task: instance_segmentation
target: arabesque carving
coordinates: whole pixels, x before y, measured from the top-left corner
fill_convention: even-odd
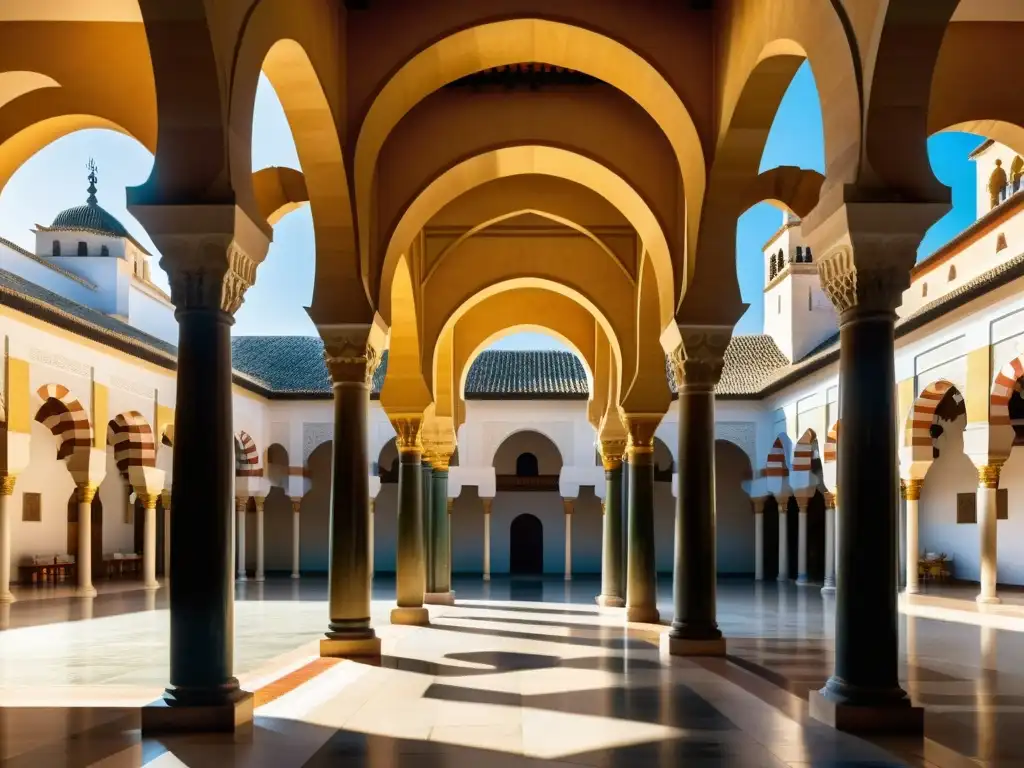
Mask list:
[[[731,337],[731,328],[720,326],[687,326],[679,325],[681,342],[669,356],[676,387],[679,392],[687,389],[712,390],[719,380],[724,366],[724,355]]]
[[[325,360],[333,382],[337,383],[342,382],[361,383],[370,387],[374,373],[380,362],[379,351],[368,341],[369,337],[367,329],[360,327],[320,329],[325,347]]]

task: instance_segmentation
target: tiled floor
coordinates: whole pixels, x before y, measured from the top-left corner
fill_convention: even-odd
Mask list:
[[[157,696],[167,677],[167,594],[110,593],[92,600],[91,615],[75,598],[15,603],[0,638],[0,757],[9,766],[189,767],[410,766],[697,766],[1024,765],[1024,634],[910,617],[900,626],[908,689],[927,709],[926,740],[872,743],[834,731],[807,719],[806,692],[822,683],[830,665],[833,603],[813,589],[726,581],[719,590],[721,624],[730,641],[731,659],[696,661],[660,658],[653,631],[625,631],[620,613],[599,611],[593,604],[595,581],[468,581],[455,584],[459,606],[431,608],[431,628],[387,626],[393,585],[382,579],[375,584],[374,616],[385,652],[380,667],[316,660],[316,642],[326,620],[325,582],[307,579],[240,584],[236,606],[236,669],[245,687],[258,692],[255,727],[240,735],[140,739],[136,706]],[[671,616],[668,584],[661,592],[664,619]]]

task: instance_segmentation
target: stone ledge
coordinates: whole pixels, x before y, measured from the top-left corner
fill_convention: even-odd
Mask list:
[[[660,653],[676,656],[724,657],[726,653],[726,641],[724,637],[708,640],[699,640],[673,637],[668,633],[661,635],[660,644]]]
[[[397,607],[391,610],[390,619],[391,623],[395,625],[406,625],[425,626],[429,625],[429,613],[426,608],[420,607]]]

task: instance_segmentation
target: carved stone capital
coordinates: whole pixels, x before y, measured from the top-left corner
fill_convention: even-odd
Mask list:
[[[158,493],[140,492],[137,495],[142,504],[145,509],[155,509],[162,494]]]
[[[163,506],[165,513],[170,511],[171,505],[172,494],[170,489],[166,489],[161,492],[161,497]]]
[[[430,462],[434,470],[440,472],[449,472],[450,466],[450,461],[454,451],[447,446],[432,444],[430,451]]]
[[[670,352],[669,357],[677,391],[692,390],[712,390],[720,379],[724,365],[724,355],[732,334],[732,328],[728,326],[690,325],[678,325],[680,343]]]
[[[302,497],[292,497],[290,498],[293,514],[299,514],[301,509]],[[371,498],[371,513],[373,501]]]
[[[492,510],[493,501],[493,497],[483,497],[481,499],[483,510],[484,515],[490,515]]]
[[[98,490],[97,486],[87,484],[77,486],[76,490],[79,503],[86,504],[91,504]]]
[[[909,501],[918,501],[920,498],[921,490],[923,486],[923,479],[913,478],[905,481],[901,481],[901,491],[904,498]]]
[[[396,444],[400,453],[421,453],[423,449],[421,437],[422,416],[402,416],[391,419],[392,424],[396,432]]]
[[[248,497],[238,496],[240,497],[236,497],[236,511],[241,514],[246,513],[248,504]]]
[[[333,326],[320,326],[318,329],[325,345],[325,360],[333,383],[360,383],[370,387],[374,373],[379,365],[382,351],[376,347],[371,325],[335,325]]]
[[[264,496],[255,496],[253,497],[255,508],[257,513],[262,513],[264,510],[265,500],[266,500]]]
[[[603,467],[607,471],[612,471],[621,467],[623,457],[626,450],[626,440],[622,439],[611,439],[600,441],[600,453]]]
[[[909,286],[909,270],[901,264],[876,264],[858,265],[849,246],[838,247],[818,260],[819,278],[824,291],[840,314],[856,309],[865,312],[876,312],[893,313],[900,302],[904,291]]]
[[[626,453],[629,461],[633,464],[653,464],[654,440],[655,432],[661,420],[662,415],[644,414],[624,414],[623,421],[626,426],[628,435],[626,445]]]
[[[563,506],[564,514],[568,516],[572,515],[574,511],[575,498],[563,498]]]
[[[4,475],[0,477],[0,496],[9,496],[13,495],[14,490],[17,477],[16,475]]]
[[[989,464],[978,467],[979,483],[979,488],[993,489],[997,489],[999,484],[1002,462],[998,461],[990,461]]]

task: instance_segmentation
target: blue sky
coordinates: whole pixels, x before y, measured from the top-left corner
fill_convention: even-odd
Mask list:
[[[152,245],[144,230],[125,208],[125,188],[142,183],[149,175],[153,157],[132,138],[104,130],[87,130],[59,139],[26,162],[15,174],[0,196],[0,235],[28,248],[34,248],[33,225],[50,223],[59,210],[84,203],[86,192],[86,161],[92,156],[100,167],[98,201],[147,246]],[[304,310],[312,295],[315,244],[308,205],[284,218],[276,227],[271,250],[236,317],[235,334],[316,334]],[[822,171],[824,158],[821,113],[812,72],[806,63],[798,72],[784,98],[769,137],[762,162],[762,170],[780,165],[795,165]],[[949,133],[933,136],[929,141],[929,154],[936,176],[953,190],[953,210],[933,226],[921,244],[918,257],[923,258],[975,219],[974,168],[966,155],[983,140],[970,134]],[[737,333],[758,333],[763,319],[761,245],[778,228],[782,213],[766,203],[751,208],[740,218],[737,228],[737,263],[742,294],[750,308],[738,324]],[[262,78],[257,93],[253,142],[253,168],[277,165],[300,167],[286,119],[270,84]],[[502,348],[564,348],[560,343],[542,334],[526,333],[507,337],[494,346]],[[166,278],[155,264],[154,280],[166,288]]]

